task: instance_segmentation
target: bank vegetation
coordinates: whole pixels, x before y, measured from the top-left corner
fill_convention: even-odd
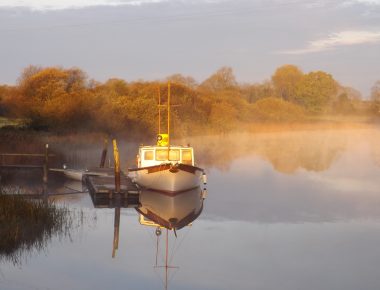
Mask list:
[[[16,194],[4,193],[0,187],[0,262],[3,260],[12,262],[15,264],[20,264],[26,255],[31,252],[44,250],[53,236],[64,236],[68,234],[73,224],[73,218],[67,208],[57,206],[53,203],[48,201],[27,199]]]
[[[199,84],[191,77],[176,74],[159,81],[128,81],[115,78],[102,82],[93,81],[79,68],[46,67],[28,66],[21,74],[15,86],[4,85],[0,86],[0,122],[5,126],[23,125],[28,128],[39,130],[59,131],[92,131],[109,133],[126,132],[132,134],[138,132],[153,134],[157,132],[157,102],[159,93],[164,104],[167,97],[167,82],[171,80],[172,107],[173,130],[179,135],[183,135],[216,132],[226,132],[256,123],[266,123],[319,122],[333,118],[335,120],[351,118],[364,119],[375,117],[380,114],[380,81],[376,82],[372,89],[371,100],[363,100],[359,92],[353,88],[344,86],[338,83],[331,74],[322,71],[304,72],[294,65],[285,65],[278,68],[273,74],[270,80],[259,83],[238,83],[231,68],[223,67]],[[164,113],[162,123],[166,122]]]

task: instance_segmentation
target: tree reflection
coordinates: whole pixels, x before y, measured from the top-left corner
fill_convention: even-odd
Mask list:
[[[318,132],[300,131],[298,132],[251,134],[236,134],[221,136],[204,137],[195,140],[198,154],[197,159],[202,161],[202,166],[209,168],[213,167],[223,171],[228,171],[233,161],[238,158],[243,158],[248,155],[253,154],[257,155],[270,162],[277,171],[284,173],[291,174],[300,169],[319,172],[327,170],[338,157],[340,153],[344,152],[348,143],[349,135],[343,132],[329,131]]]
[[[372,135],[371,144],[371,150],[373,158],[374,161],[376,165],[380,167],[380,133],[379,131],[375,131]]]
[[[328,169],[336,159],[340,153],[344,151],[346,147],[346,139],[339,136],[335,136],[324,133],[323,134],[313,133],[298,133],[262,138],[260,143],[255,144],[253,152],[269,161],[277,171],[290,174],[301,168],[310,171],[320,172]]]

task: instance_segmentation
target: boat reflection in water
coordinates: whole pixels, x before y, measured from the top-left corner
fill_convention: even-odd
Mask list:
[[[174,196],[163,192],[151,190],[143,190],[140,194],[140,206],[135,209],[144,217],[140,217],[140,222],[145,225],[151,225],[163,227],[169,230],[178,230],[188,225],[196,219],[201,213],[203,208],[204,192],[200,187],[187,191],[181,192]],[[144,223],[147,219],[148,221]]]
[[[95,208],[115,208],[114,223],[114,232],[112,256],[114,258],[119,245],[120,215],[121,208],[134,208],[140,215],[139,221],[142,226],[150,226],[155,232],[157,240],[156,247],[156,259],[155,268],[161,268],[165,271],[163,279],[165,290],[168,286],[169,276],[169,270],[177,267],[169,265],[169,232],[173,231],[173,237],[177,238],[177,231],[183,228],[191,225],[193,221],[199,217],[203,209],[203,203],[206,196],[206,190],[199,187],[190,190],[177,193],[174,195],[165,192],[143,189],[137,194],[128,199],[124,199],[115,197],[111,203],[109,199],[100,199],[92,198]],[[165,238],[165,242],[164,265],[159,265],[157,258],[159,254],[159,241],[163,229],[166,229]]]
[[[155,232],[157,240],[156,241],[156,247],[155,268],[160,268],[164,270],[164,274],[163,281],[164,289],[168,289],[169,275],[169,269],[178,269],[178,267],[169,264],[169,231],[173,230],[175,236],[177,239],[177,233],[176,231],[190,225],[201,213],[203,209],[203,202],[206,196],[206,189],[202,190],[199,186],[197,188],[182,192],[173,195],[169,193],[151,190],[142,190],[140,194],[140,206],[135,209],[140,213],[140,224],[147,226],[151,226],[156,228]],[[165,240],[165,257],[163,266],[158,264],[159,246],[162,227],[166,229]]]
[[[168,251],[169,237],[169,232],[173,231],[175,237],[177,237],[177,231],[187,226],[191,225],[193,221],[199,217],[203,209],[203,204],[207,194],[206,189],[201,189],[201,186],[187,191],[177,192],[176,194],[146,189],[142,189],[138,194],[134,194],[124,198],[120,195],[116,195],[111,199],[104,197],[98,197],[92,196],[93,205],[97,208],[115,208],[114,223],[114,235],[113,242],[112,257],[115,257],[119,244],[120,216],[120,212],[121,208],[134,208],[140,215],[139,221],[141,225],[154,227],[157,239],[156,263],[155,267],[165,269],[165,277],[164,279],[165,289],[167,289],[168,277],[168,270],[171,268],[178,268],[168,265],[168,259],[169,255]],[[165,242],[166,246],[165,253],[165,265],[161,266],[157,264],[157,259],[159,239],[161,235],[162,229],[166,229],[166,237]]]

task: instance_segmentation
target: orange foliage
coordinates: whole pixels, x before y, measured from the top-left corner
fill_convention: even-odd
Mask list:
[[[162,97],[162,105],[167,101],[167,81],[155,82],[140,81],[132,82],[114,78],[103,83],[87,80],[86,74],[78,68],[65,69],[58,67],[42,68],[30,65],[22,73],[16,87],[0,86],[0,114],[6,114],[27,119],[31,127],[58,130],[91,130],[111,132],[126,131],[130,133],[137,131],[151,134],[157,132],[157,99],[159,91]],[[223,67],[199,85],[193,78],[176,74],[166,78],[172,82],[171,91],[173,106],[172,111],[173,129],[177,136],[207,131],[227,132],[245,123],[267,121],[283,122],[304,120],[307,111],[316,113],[321,112],[330,104],[332,111],[342,107],[343,102],[351,111],[351,104],[361,104],[359,99],[355,96],[355,102],[351,102],[349,90],[339,86],[340,97],[336,97],[338,85],[331,75],[321,72],[303,74],[296,66],[288,65],[279,68],[273,76],[272,81],[267,81],[260,84],[250,84],[242,85],[237,82],[231,68]],[[162,129],[166,128],[166,114],[163,108],[162,117]]]

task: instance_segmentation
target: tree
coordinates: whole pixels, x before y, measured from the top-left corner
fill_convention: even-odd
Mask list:
[[[127,82],[125,80],[114,78],[111,79],[107,80],[105,84],[104,85],[104,90],[109,92],[107,93],[110,93],[111,92],[118,96],[125,96],[129,94],[129,90]]]
[[[338,90],[336,95],[336,99],[334,99],[332,106],[332,112],[337,113],[344,114],[348,114],[357,113],[360,111],[362,103],[361,99],[361,95],[360,92],[355,89],[350,87],[346,87],[338,85]]]
[[[19,80],[18,98],[14,98],[18,104],[19,111],[23,117],[30,119],[32,126],[36,128],[67,127],[82,126],[87,119],[91,108],[90,94],[86,87],[86,74],[79,69],[75,68],[69,69],[64,69],[57,67],[50,67],[42,69],[34,66],[29,66],[23,72]]]
[[[197,85],[197,83],[193,77],[189,76],[184,76],[181,74],[174,74],[172,75],[167,77],[166,79],[167,81],[171,81],[173,83],[180,84],[186,86],[190,88],[195,89]]]
[[[221,103],[216,103],[212,104],[211,113],[209,119],[210,122],[213,129],[217,130],[219,132],[224,133],[229,131],[233,129],[236,124],[237,119],[239,114],[238,110],[233,107],[229,104],[225,102],[219,102]]]
[[[66,70],[67,74],[66,85],[66,91],[68,92],[84,90],[87,86],[87,76],[85,72],[84,72],[78,68],[73,68]]]
[[[7,96],[8,91],[8,87],[5,85],[0,85],[0,116],[4,115],[5,111],[6,111],[5,100]]]
[[[253,104],[252,109],[252,114],[254,119],[258,121],[269,121],[273,122],[290,121],[299,121],[305,119],[305,113],[303,108],[296,104],[278,98],[272,97],[268,97],[259,100]]]
[[[269,81],[265,81],[262,83],[252,84],[249,84],[241,86],[241,91],[242,95],[249,103],[253,103],[261,99],[275,96],[275,92],[271,82]]]
[[[331,103],[337,92],[338,85],[331,75],[321,71],[317,71],[315,72],[311,72],[303,76],[301,81],[298,84],[296,90],[296,102],[303,106],[311,112],[315,113],[319,113],[323,111],[329,103]]]
[[[277,95],[281,98],[288,101],[294,101],[296,96],[296,88],[299,82],[301,81],[304,74],[299,68],[293,65],[285,65],[278,68],[272,77],[272,81]]]
[[[375,114],[380,115],[380,80],[376,81],[371,90],[371,95],[372,109]]]
[[[20,87],[21,86],[26,82],[32,77],[42,70],[42,68],[38,66],[30,65],[29,65],[22,71],[21,75],[18,79],[18,83]]]
[[[201,87],[212,92],[219,92],[217,91],[236,89],[238,85],[232,69],[231,67],[222,67],[216,72],[204,81],[201,85]]]

